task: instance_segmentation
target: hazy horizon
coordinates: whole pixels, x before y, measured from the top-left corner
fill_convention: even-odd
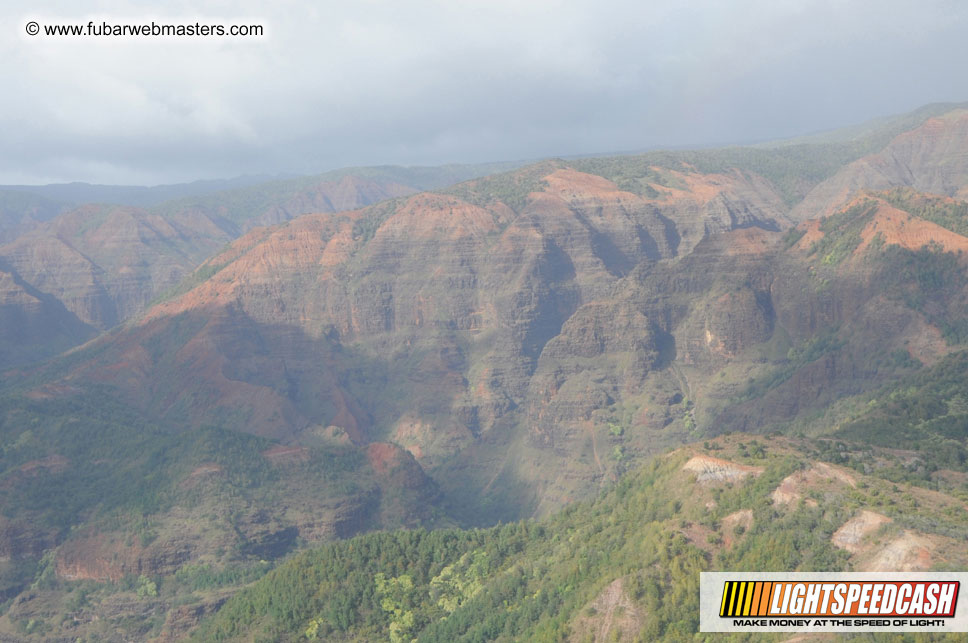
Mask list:
[[[806,0],[637,4],[544,0],[529,3],[420,1],[406,5],[380,0],[322,6],[294,1],[267,9],[256,3],[177,2],[152,11],[133,1],[98,2],[83,11],[66,2],[28,3],[18,0],[0,9],[6,26],[0,39],[7,99],[0,109],[0,184],[83,183],[148,186],[255,175],[313,174],[351,166],[467,164],[761,142],[817,133],[909,111],[925,104],[968,100],[968,78],[951,76],[949,61],[968,58],[968,5],[952,2],[917,4],[902,2],[815,3]],[[24,28],[32,20],[40,26],[161,23],[258,25],[265,30],[261,38],[170,38],[30,35]]]

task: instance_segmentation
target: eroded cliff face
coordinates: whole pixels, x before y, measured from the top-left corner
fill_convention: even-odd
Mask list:
[[[860,192],[885,190],[895,187],[904,186],[928,193],[964,199],[968,196],[968,164],[964,152],[968,139],[968,110],[960,109],[928,120],[919,127],[898,136],[883,150],[855,161],[812,189],[800,204],[795,206],[791,214],[794,220],[801,221],[831,214],[841,208]]]
[[[179,425],[219,424],[291,443],[314,443],[321,427],[333,427],[358,446],[391,440],[409,453],[446,491],[465,484],[466,494],[530,490],[508,505],[543,513],[617,476],[630,460],[700,434],[786,421],[883,381],[885,367],[871,360],[885,341],[911,347],[913,357],[930,361],[944,354],[943,342],[924,342],[939,327],[889,292],[878,253],[892,244],[914,250],[933,243],[951,252],[965,246],[966,237],[893,206],[875,192],[859,195],[831,222],[808,221],[786,236],[783,204],[763,179],[740,171],[706,175],[687,167],[663,171],[649,192],[628,193],[607,179],[551,162],[511,175],[500,184],[479,180],[445,193],[424,193],[345,213],[308,215],[271,228],[255,228],[204,264],[199,272],[210,276],[186,293],[151,308],[142,321],[77,355],[68,378],[115,386],[154,417]]]
[[[675,177],[676,189],[656,184],[656,196],[632,195],[603,178],[550,163],[519,198],[497,198],[486,183],[471,183],[462,194],[422,194],[347,213],[308,215],[275,227],[252,229],[200,269],[211,276],[187,293],[153,307],[141,322],[97,342],[98,348],[78,354],[67,379],[112,386],[152,416],[176,426],[223,425],[291,443],[314,443],[320,427],[335,427],[357,446],[389,440],[408,450],[446,489],[469,477],[468,494],[477,488],[499,495],[510,485],[539,489],[525,504],[541,512],[616,476],[627,459],[679,438],[680,424],[663,433],[663,428],[688,414],[689,382],[669,377],[673,363],[702,368],[721,365],[772,335],[771,262],[780,245],[778,232],[782,215],[769,219],[769,208],[780,207],[761,179],[738,173],[702,175],[685,166]],[[640,429],[625,436],[609,425]]]
[[[6,244],[0,245],[0,268],[10,275],[0,280],[0,297],[9,316],[30,318],[37,342],[18,345],[17,333],[25,324],[6,324],[0,327],[0,345],[9,344],[10,350],[0,352],[0,368],[53,355],[142,313],[150,302],[174,288],[208,257],[234,239],[257,226],[279,223],[309,212],[331,212],[356,208],[388,198],[414,193],[414,189],[397,183],[372,181],[349,175],[338,181],[311,183],[289,194],[265,199],[261,208],[247,204],[245,210],[234,209],[232,199],[177,202],[149,210],[124,206],[85,205],[10,233]],[[35,300],[42,300],[46,306],[39,306]]]
[[[711,235],[741,228],[756,227],[769,230],[783,229],[789,226],[788,208],[779,195],[775,186],[759,175],[737,169],[724,173],[703,174],[686,165],[682,171],[654,169],[661,177],[663,183],[654,185],[656,196],[651,200],[661,215],[675,224],[674,234],[678,239],[674,247],[677,255],[687,255],[702,241]]]
[[[158,293],[175,285],[203,257],[217,249],[220,240],[210,221],[200,222],[193,229],[175,225],[161,217],[140,209],[121,207],[85,206],[64,215],[0,248],[0,255],[24,281],[59,301],[81,321],[99,330],[109,328],[139,311]]]
[[[97,330],[79,319],[53,296],[40,291],[25,281],[15,272],[0,260],[0,364],[9,365],[29,363],[41,355],[60,352],[83,342],[95,336]]]
[[[425,194],[344,215],[311,215],[270,230],[256,230],[207,263],[218,272],[191,292],[152,309],[143,323],[108,348],[126,367],[99,371],[93,377],[129,386],[132,395],[157,385],[160,362],[180,373],[163,381],[211,393],[209,410],[241,404],[256,413],[246,424],[251,431],[285,438],[285,427],[297,432],[312,424],[331,424],[335,415],[358,443],[368,441],[366,425],[386,425],[395,420],[362,407],[375,407],[366,384],[345,376],[352,360],[363,357],[393,373],[406,367],[405,382],[386,382],[390,392],[414,397],[432,412],[444,416],[460,405],[470,435],[486,432],[500,416],[524,403],[528,384],[550,339],[561,336],[550,348],[548,360],[571,352],[591,358],[616,351],[636,353],[642,371],[654,361],[652,339],[627,339],[651,322],[627,306],[614,308],[610,292],[637,264],[673,258],[684,237],[656,203],[666,200],[671,212],[690,199],[710,201],[740,190],[723,176],[701,186],[700,194],[655,200],[623,192],[603,178],[559,168],[543,176],[544,189],[530,193],[519,213],[494,198],[477,205],[451,195]],[[178,399],[179,391],[154,391],[153,399]],[[308,408],[309,398],[323,398],[328,409]],[[175,344],[168,344],[173,322],[181,329]],[[740,218],[720,225],[748,225],[753,221]],[[357,343],[364,348],[360,355],[351,354]],[[268,417],[279,418],[274,429]]]

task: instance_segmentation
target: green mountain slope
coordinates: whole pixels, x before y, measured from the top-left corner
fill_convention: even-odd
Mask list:
[[[705,570],[806,571],[881,569],[889,553],[900,552],[895,564],[909,568],[963,568],[967,554],[960,544],[968,533],[963,501],[804,458],[818,443],[735,435],[660,457],[625,478],[596,501],[576,504],[548,519],[470,531],[399,531],[362,536],[298,555],[226,603],[196,634],[196,640],[416,640],[420,641],[533,640],[692,640],[698,631],[698,573]],[[929,530],[920,531],[924,515],[937,520]],[[853,530],[840,530],[849,520]]]
[[[90,390],[82,396],[61,397],[49,389],[41,394],[0,398],[0,563],[0,605],[8,617],[0,632],[46,636],[50,627],[63,632],[80,631],[98,640],[140,637],[164,624],[170,603],[114,607],[112,601],[140,578],[165,587],[165,600],[211,610],[213,595],[267,572],[274,562],[305,543],[349,536],[362,530],[404,526],[453,524],[439,519],[439,491],[407,453],[391,445],[374,444],[364,451],[337,437],[318,447],[286,447],[262,438],[211,426],[183,433],[160,428],[106,396]],[[106,619],[103,629],[61,619],[76,592],[95,593],[106,601],[95,614]],[[31,621],[46,624],[35,631],[24,624]]]

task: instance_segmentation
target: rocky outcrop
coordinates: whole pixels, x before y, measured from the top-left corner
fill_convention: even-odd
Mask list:
[[[864,538],[875,531],[883,525],[892,522],[887,516],[868,510],[862,510],[859,514],[846,522],[832,535],[831,541],[834,545],[855,554],[864,548]]]
[[[701,364],[721,362],[732,358],[754,345],[768,340],[772,335],[774,328],[774,314],[768,294],[755,292],[750,287],[740,287],[735,290],[711,297],[695,308],[689,317],[676,332],[681,358],[684,364]]]
[[[29,558],[38,558],[48,549],[54,546],[57,540],[57,534],[55,530],[42,528],[29,516],[21,516],[10,518],[0,516],[0,562]]]
[[[861,232],[861,243],[854,252],[855,256],[860,256],[875,242],[888,246],[894,245],[911,250],[916,250],[932,244],[936,245],[946,252],[960,253],[968,251],[968,238],[947,229],[935,223],[914,216],[889,204],[880,197],[865,197],[867,201],[872,201],[876,208],[870,221]]]
[[[127,574],[142,575],[170,574],[192,559],[196,546],[188,539],[174,539],[156,542],[143,546],[133,538],[124,538],[116,533],[99,533],[90,529],[87,534],[71,538],[57,549],[55,568],[58,577],[68,580],[118,581]]]
[[[761,176],[735,169],[728,172],[706,174],[695,172],[687,165],[681,171],[652,168],[663,177],[663,183],[650,185],[658,194],[651,202],[664,217],[674,223],[675,253],[681,256],[688,254],[703,240],[715,234],[743,228],[757,228],[775,230],[786,228],[790,221],[787,216],[788,209],[772,184]]]
[[[757,476],[764,472],[762,468],[739,464],[706,455],[695,455],[683,465],[683,470],[696,474],[696,481],[703,484],[710,484],[739,481],[748,476]]]
[[[153,307],[139,323],[74,358],[71,378],[115,386],[132,402],[163,422],[216,425],[231,416],[233,427],[289,443],[315,443],[318,427],[332,427],[357,445],[393,441],[410,451],[431,476],[453,477],[454,485],[470,470],[479,489],[497,492],[504,480],[533,480],[537,496],[558,498],[616,477],[628,458],[677,441],[696,426],[751,430],[829,404],[837,395],[869,380],[858,359],[890,337],[923,337],[916,312],[878,294],[874,271],[866,262],[849,262],[820,276],[803,241],[788,248],[781,233],[782,215],[766,220],[770,200],[756,176],[728,172],[707,176],[683,166],[648,196],[634,194],[601,177],[553,164],[532,169],[526,192],[503,198],[474,183],[449,193],[424,193],[356,211],[304,216],[272,228],[252,230],[207,262],[200,273],[211,275],[189,291]],[[688,216],[668,213],[686,201],[708,205],[747,194],[746,215],[722,218],[686,245]],[[811,342],[836,327],[851,333],[849,348],[828,337],[829,348],[810,355]],[[560,476],[542,464],[548,457],[560,459]],[[475,464],[483,449],[489,466]],[[525,449],[509,449],[522,436]],[[741,379],[724,377],[733,368]]]
[[[379,520],[385,524],[398,524],[415,526],[430,517],[434,505],[440,497],[439,487],[426,473],[410,452],[395,444],[375,442],[366,447],[367,460],[376,474],[381,496],[379,511]]]
[[[81,321],[99,330],[104,330],[141,311],[150,300],[164,290],[173,287],[205,257],[226,240],[218,237],[210,222],[199,222],[192,226],[177,226],[157,215],[135,208],[100,206],[85,206],[65,214],[0,248],[0,256],[31,286],[59,301]]]
[[[811,491],[822,494],[824,487],[830,484],[846,485],[850,487],[856,487],[856,480],[852,475],[837,467],[821,462],[816,462],[808,469],[794,473],[784,479],[771,495],[774,505],[788,505],[795,504],[806,496]],[[805,503],[811,506],[817,506],[817,501],[812,498],[806,498]]]
[[[878,572],[890,572],[899,571],[904,572],[929,570],[933,564],[935,547],[930,539],[921,533],[906,531],[900,536],[890,541],[876,551],[873,556],[861,566],[861,571]]]
[[[527,422],[533,438],[540,444],[553,445],[576,440],[585,433],[594,413],[607,407],[625,392],[639,389],[658,358],[659,350],[652,322],[628,302],[590,302],[580,307],[563,325],[559,334],[545,345],[530,383],[527,399]]]
[[[28,363],[41,357],[65,350],[92,338],[96,332],[94,327],[82,321],[55,297],[39,290],[27,282],[0,258],[0,367]]]

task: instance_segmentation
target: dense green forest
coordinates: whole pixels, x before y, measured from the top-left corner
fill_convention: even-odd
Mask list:
[[[711,486],[699,485],[682,467],[689,454],[683,450],[657,459],[625,478],[595,501],[572,505],[549,519],[474,530],[396,531],[369,534],[299,554],[232,599],[194,635],[196,640],[362,640],[423,641],[561,640],[581,633],[584,622],[600,617],[595,600],[607,586],[620,587],[622,610],[639,628],[629,634],[638,640],[693,640],[698,630],[698,581],[702,570],[792,570],[809,571],[851,569],[848,553],[830,544],[831,534],[862,506],[895,515],[907,509],[886,481],[872,478],[853,489],[815,491],[813,496],[822,502],[783,508],[772,501],[769,494],[788,476],[811,466],[786,446],[724,438],[705,445],[710,453],[764,467],[762,475]],[[964,518],[945,525],[949,532],[965,533]],[[735,519],[748,514],[748,524]]]
[[[968,471],[968,455],[965,445],[968,434],[968,352],[960,351],[949,356],[933,367],[906,378],[898,385],[884,388],[871,396],[865,413],[844,423],[835,433],[835,437],[857,443],[916,451],[920,455],[917,466],[909,468],[908,477],[930,480],[930,475],[940,469]]]

